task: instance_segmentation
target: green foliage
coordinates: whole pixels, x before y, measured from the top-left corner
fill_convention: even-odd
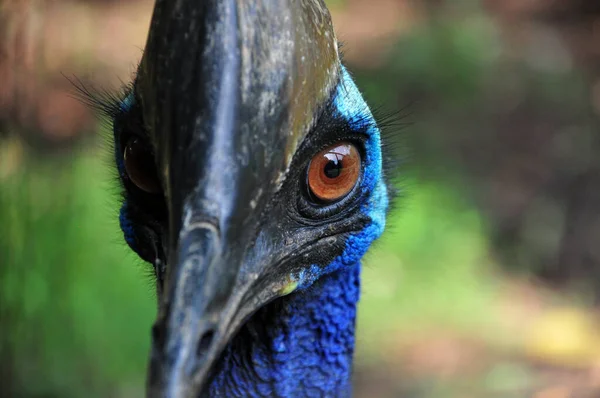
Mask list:
[[[454,330],[470,330],[475,324],[479,327],[488,320],[487,310],[494,293],[494,282],[488,274],[490,266],[487,256],[487,244],[479,215],[451,189],[438,183],[414,182],[409,184],[411,192],[397,212],[390,217],[388,230],[379,243],[367,256],[363,278],[363,297],[359,313],[359,340],[363,343],[357,348],[365,353],[357,358],[367,359],[380,356],[388,345],[381,343],[400,333],[417,332],[433,325],[446,325]]]
[[[4,321],[12,326],[4,329],[10,336],[3,336],[5,348],[10,347],[19,380],[14,384],[27,389],[20,394],[31,395],[52,392],[61,397],[97,396],[115,395],[130,382],[140,390],[143,386],[145,361],[148,350],[150,324],[154,315],[153,287],[144,277],[144,272],[122,242],[116,221],[117,196],[113,195],[108,170],[95,154],[81,154],[72,158],[36,160],[31,158],[22,161],[17,172],[0,181],[0,217],[3,221],[3,230],[11,232],[0,237],[0,247],[3,275],[0,295]]]

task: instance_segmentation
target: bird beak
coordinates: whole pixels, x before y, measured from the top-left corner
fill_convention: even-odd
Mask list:
[[[289,270],[278,266],[294,247],[276,224],[263,229],[263,221],[284,181],[295,153],[313,124],[322,105],[330,96],[338,80],[339,62],[336,43],[328,11],[321,1],[157,0],[146,47],[138,72],[135,87],[163,183],[168,215],[167,236],[163,244],[167,262],[160,291],[158,317],[153,329],[153,344],[148,377],[148,396],[176,398],[204,396],[210,375],[231,338],[252,314],[266,303],[290,291]]]

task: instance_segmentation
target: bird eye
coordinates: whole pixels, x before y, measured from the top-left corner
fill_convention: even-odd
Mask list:
[[[308,168],[307,181],[311,196],[316,197],[320,202],[329,203],[341,199],[347,195],[355,185],[360,175],[361,159],[359,152],[353,144],[346,142],[340,142],[320,152],[313,157]]]
[[[147,145],[143,143],[141,139],[134,137],[128,141],[124,151],[124,164],[125,170],[129,178],[137,187],[146,192],[151,193],[156,193],[160,192],[160,184],[157,175],[154,160],[152,154]]]

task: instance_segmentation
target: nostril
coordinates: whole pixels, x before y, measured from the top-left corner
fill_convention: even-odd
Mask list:
[[[196,353],[199,359],[202,359],[209,349],[214,338],[215,333],[214,330],[210,329],[203,333],[199,340]]]

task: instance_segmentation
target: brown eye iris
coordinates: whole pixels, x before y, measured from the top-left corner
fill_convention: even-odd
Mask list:
[[[313,157],[308,169],[308,184],[311,194],[323,202],[330,202],[338,200],[347,195],[355,185],[359,178],[361,165],[361,158],[357,149],[353,144],[346,142],[341,142],[323,150]]]
[[[129,139],[124,151],[124,164],[125,170],[129,178],[137,187],[146,192],[151,193],[156,193],[160,192],[160,187],[152,154],[148,147],[138,138],[133,138]]]

